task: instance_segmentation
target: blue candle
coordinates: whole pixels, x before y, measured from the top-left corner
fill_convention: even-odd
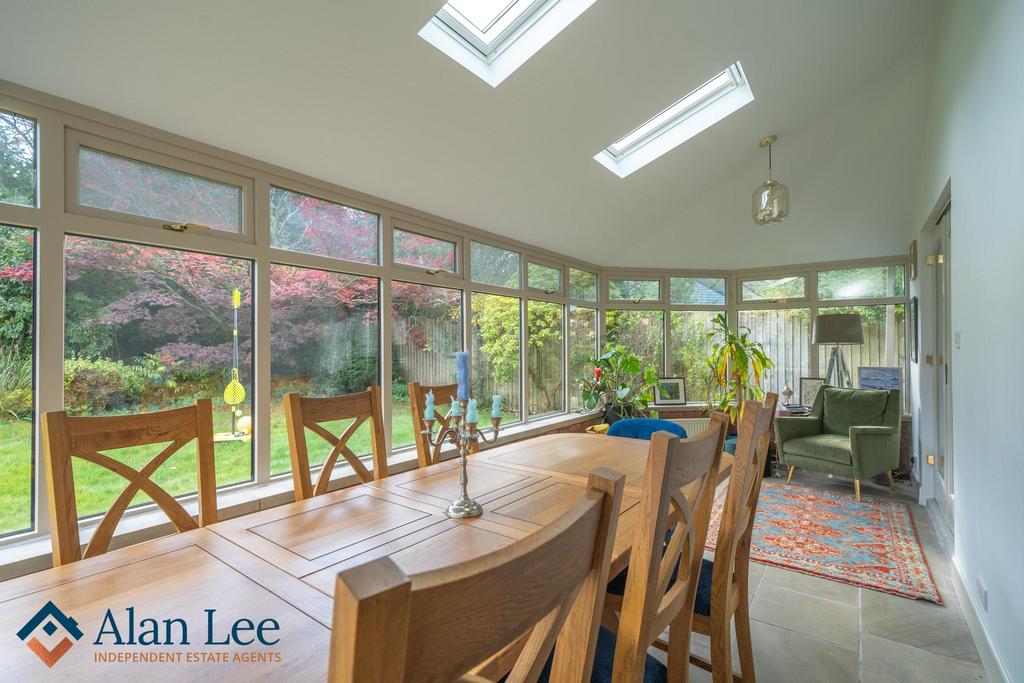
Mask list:
[[[491,418],[501,418],[501,395],[492,395],[492,401]]]
[[[468,402],[466,417],[465,419],[467,423],[475,424],[479,422],[477,403],[477,399],[470,399]]]
[[[426,394],[426,403],[424,411],[424,420],[431,420],[435,419],[435,401],[433,392],[431,391]]]
[[[470,379],[469,354],[464,351],[456,352],[456,377],[458,386],[457,397],[460,400],[468,400],[470,396]]]
[[[455,397],[451,397],[451,408],[450,412],[451,416],[461,416],[461,404],[457,401]]]

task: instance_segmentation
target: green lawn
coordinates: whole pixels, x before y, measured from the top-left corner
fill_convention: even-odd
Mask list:
[[[30,526],[31,482],[31,422],[0,420],[0,534],[26,529]],[[78,511],[82,516],[100,513],[108,507],[128,483],[121,477],[98,466],[76,459],[74,463]],[[250,481],[252,474],[251,440],[217,442],[215,446],[218,486]],[[196,490],[194,445],[188,444],[173,455],[154,475],[154,481],[174,495],[183,495]],[[276,404],[272,412],[270,445],[272,474],[283,474],[291,470],[288,443],[282,408]],[[408,403],[395,403],[392,436],[394,448],[413,444],[413,429]],[[116,458],[137,469],[158,453],[165,444],[114,451]],[[314,463],[320,463],[329,451],[329,445],[316,434],[306,431],[311,457]],[[370,453],[369,425],[365,424],[351,437],[350,446],[357,453]],[[215,407],[214,432],[228,432],[230,428],[230,413]],[[348,422],[339,421],[325,425],[333,434],[341,434]],[[503,423],[508,424],[517,418],[514,414],[505,413]],[[140,493],[134,503],[146,502],[148,497]],[[44,476],[41,460],[37,476]]]

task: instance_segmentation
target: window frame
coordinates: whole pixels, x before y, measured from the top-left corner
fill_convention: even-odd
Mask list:
[[[603,278],[603,287],[601,287],[601,302],[609,308],[626,308],[630,307],[647,308],[657,307],[667,302],[666,291],[667,278],[662,270],[656,274],[642,271],[606,271]],[[612,299],[611,294],[611,282],[619,280],[631,280],[654,281],[658,283],[659,291],[659,298],[649,299]]]
[[[524,282],[525,288],[531,297],[546,301],[546,297],[552,297],[561,298],[567,295],[566,288],[567,283],[566,268],[560,263],[547,259],[535,257],[527,254],[525,260],[525,264]],[[556,270],[558,274],[559,289],[555,290],[546,289],[530,286],[529,281],[529,271],[530,265],[535,265]]]
[[[436,279],[439,283],[444,280],[449,280],[461,283],[464,279],[465,269],[465,256],[464,241],[461,236],[443,230],[400,218],[393,218],[387,231],[389,247],[387,261],[389,265],[398,271],[407,270]],[[431,269],[410,264],[401,263],[396,260],[394,251],[396,230],[451,243],[454,247],[455,270]]]
[[[600,273],[595,270],[580,267],[568,262],[565,274],[565,296],[569,302],[587,304],[583,307],[592,308],[600,308],[602,301],[602,296],[601,292],[603,279]],[[594,280],[595,290],[593,299],[583,299],[572,296],[571,287],[571,271],[574,270],[590,274],[596,279]]]

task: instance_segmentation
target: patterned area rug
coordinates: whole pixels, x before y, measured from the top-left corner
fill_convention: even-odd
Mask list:
[[[787,485],[774,479],[764,479],[752,538],[751,559],[758,562],[875,590],[942,604],[942,599],[926,562],[909,509],[904,502],[862,496],[862,502],[857,503],[852,494],[834,493]],[[714,549],[725,496],[724,488],[717,497],[708,535],[707,549]]]

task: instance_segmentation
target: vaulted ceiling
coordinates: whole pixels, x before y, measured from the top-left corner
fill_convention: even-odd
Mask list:
[[[191,1],[162,3],[127,0],[7,1],[0,21],[0,77],[210,144],[602,265],[693,268],[746,267],[901,252],[913,208],[937,4],[929,0],[716,0],[600,0],[497,88],[491,88],[416,35],[441,4],[440,0]],[[742,62],[756,101],[624,180],[591,159],[599,150],[736,60]],[[792,188],[791,220],[771,228],[757,228],[750,219],[750,195],[765,173],[767,160],[756,141],[777,132],[776,175]]]

